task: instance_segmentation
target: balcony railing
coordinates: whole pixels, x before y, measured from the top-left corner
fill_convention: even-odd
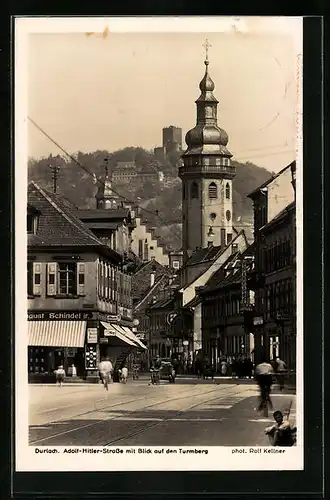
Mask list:
[[[222,174],[226,174],[234,177],[236,173],[236,169],[234,166],[216,165],[206,165],[196,164],[198,165],[187,166],[183,166],[179,168],[179,175],[187,175],[196,173],[209,174],[213,174],[217,173]]]

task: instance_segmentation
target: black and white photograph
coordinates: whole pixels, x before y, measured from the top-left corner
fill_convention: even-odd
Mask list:
[[[15,18],[15,179],[16,257],[15,340],[16,468],[20,471],[227,470],[303,470],[303,321],[302,298],[303,262],[302,183],[302,17],[257,17]]]

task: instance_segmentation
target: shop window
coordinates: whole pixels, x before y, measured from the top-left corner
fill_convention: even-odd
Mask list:
[[[217,193],[217,186],[215,182],[211,182],[209,185],[208,190],[208,195],[210,199],[217,199],[218,194]]]
[[[226,185],[226,199],[230,199],[230,186],[228,182]]]
[[[194,199],[198,199],[199,195],[198,188],[198,184],[195,182],[193,182],[191,186],[191,198]]]

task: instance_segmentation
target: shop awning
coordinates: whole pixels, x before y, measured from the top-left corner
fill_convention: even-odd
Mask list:
[[[148,349],[134,333],[130,328],[125,326],[121,326],[121,328],[125,331],[127,336],[137,344],[138,344],[138,346],[144,349]]]
[[[105,329],[104,333],[105,337],[116,337],[127,344],[136,347],[136,344],[128,338],[125,334],[125,332],[118,328],[118,325],[108,323],[104,322],[100,322]]]
[[[84,347],[85,341],[86,327],[87,321],[29,321],[28,326],[29,346],[61,347]]]

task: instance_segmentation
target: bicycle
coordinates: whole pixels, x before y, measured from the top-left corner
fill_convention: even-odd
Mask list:
[[[159,369],[152,369],[150,370],[151,374],[151,384],[154,385],[159,385],[160,383],[160,376]]]
[[[103,385],[106,391],[107,390],[108,392],[108,386],[111,380],[111,375],[110,373],[106,373],[104,374],[100,374],[100,377]]]

